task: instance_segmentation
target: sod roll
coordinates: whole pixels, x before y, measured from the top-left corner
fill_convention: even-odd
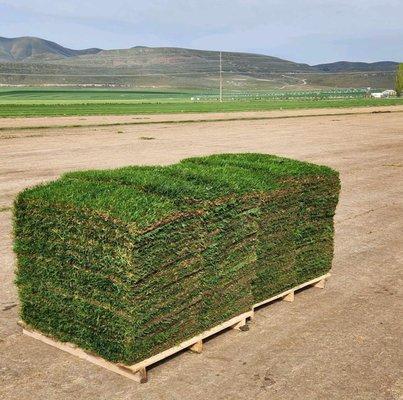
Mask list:
[[[129,167],[113,170],[67,173],[59,180],[22,191],[15,202],[15,248],[18,264],[17,275],[22,319],[32,327],[59,340],[72,342],[111,361],[132,364],[163,351],[216,325],[251,309],[252,305],[290,288],[326,273],[331,267],[333,252],[333,218],[340,188],[338,174],[330,168],[269,155],[255,154],[225,154],[183,160],[177,164],[164,167]]]

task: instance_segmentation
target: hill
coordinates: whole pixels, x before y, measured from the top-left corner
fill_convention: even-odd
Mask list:
[[[0,62],[9,61],[21,61],[25,62],[40,61],[42,62],[55,59],[65,59],[65,58],[88,54],[94,54],[99,52],[102,50],[94,48],[81,50],[73,50],[62,46],[56,43],[35,37],[30,37],[8,38],[0,37]]]
[[[0,38],[0,85],[29,85],[126,87],[170,89],[174,88],[204,89],[208,90],[217,88],[219,72],[219,52],[202,50],[168,47],[152,47],[138,46],[127,49],[105,50],[95,48],[80,50],[69,49],[53,42],[34,37],[8,38]],[[312,66],[262,54],[234,52],[222,52],[222,63],[226,90],[237,92],[277,90],[297,90],[331,88],[360,88],[364,87],[389,88],[394,86],[396,63],[388,61],[374,63],[340,62]]]
[[[93,67],[109,67],[120,68],[131,67],[142,71],[166,73],[170,71],[181,72],[216,72],[219,60],[219,52],[181,48],[163,47],[134,47],[129,49],[115,50],[104,50],[96,54],[83,55],[66,60],[63,64],[81,66],[90,65]],[[311,71],[311,67],[306,64],[302,64],[270,56],[257,54],[234,52],[222,52],[223,61],[227,72],[245,72],[253,74],[276,72],[307,72]]]
[[[395,71],[397,67],[398,63],[391,61],[383,61],[371,63],[357,62],[340,61],[338,62],[323,64],[319,64],[314,66],[317,70],[325,72],[362,72],[366,71],[370,72],[379,71]]]
[[[11,39],[0,37],[0,62],[20,62],[53,63],[82,67],[121,68],[130,67],[140,70],[167,72],[174,69],[175,71],[186,70],[205,72],[216,71],[219,56],[217,51],[209,51],[179,48],[138,46],[127,49],[105,50],[94,48],[82,50],[73,50],[59,45],[53,42],[33,37],[24,37]],[[307,72],[311,70],[310,66],[270,56],[249,53],[223,52],[228,67],[235,72],[241,71],[258,72]]]
[[[137,46],[127,49],[105,50],[94,48],[79,50],[74,50],[44,39],[33,37],[8,38],[0,37],[0,62],[62,63],[66,65],[85,67],[117,68],[132,67],[151,71],[159,70],[166,72],[173,68],[177,70],[185,69],[198,70],[205,72],[216,68],[216,64],[218,60],[218,52],[201,50],[167,47],[155,47]],[[311,66],[275,57],[259,54],[235,52],[223,52],[223,57],[226,63],[226,71],[231,72],[246,72],[254,74],[264,73],[287,72],[351,72],[374,71],[395,71],[398,63],[391,61],[383,61],[371,63],[342,61]]]

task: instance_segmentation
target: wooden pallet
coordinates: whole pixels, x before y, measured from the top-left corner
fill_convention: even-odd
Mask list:
[[[85,360],[133,380],[142,383],[147,382],[147,367],[172,355],[185,349],[188,349],[196,353],[201,353],[203,346],[203,340],[215,334],[228,328],[243,330],[247,323],[247,319],[253,316],[252,310],[235,317],[181,343],[158,354],[140,362],[129,366],[118,363],[109,362],[98,356],[85,351],[71,343],[64,343],[60,342],[32,329],[21,320],[18,324],[23,327],[23,334],[31,337]]]
[[[23,334],[31,337],[78,357],[135,381],[142,383],[147,382],[147,367],[185,349],[188,349],[196,353],[201,353],[203,349],[203,340],[228,328],[242,330],[246,325],[248,318],[253,318],[255,309],[261,306],[279,299],[290,302],[294,301],[294,293],[298,290],[311,285],[320,288],[324,288],[326,279],[331,275],[329,273],[304,283],[270,298],[253,305],[251,311],[239,315],[173,347],[166,350],[138,363],[129,366],[118,363],[109,362],[98,356],[85,351],[71,343],[64,343],[60,342],[32,329],[22,321],[18,322],[23,328]]]
[[[253,312],[257,308],[264,305],[272,302],[276,300],[281,299],[288,302],[294,302],[294,296],[295,292],[305,287],[309,286],[313,286],[322,289],[325,287],[326,280],[332,275],[328,273],[321,276],[313,279],[283,292],[279,294],[267,299],[253,305],[252,308]]]

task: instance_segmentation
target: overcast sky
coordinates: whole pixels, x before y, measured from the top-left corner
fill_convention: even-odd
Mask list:
[[[76,49],[89,47],[112,48],[126,48],[138,45],[186,47],[204,49],[256,52],[311,64],[341,60],[358,61],[371,61],[388,60],[403,61],[403,0],[197,0],[12,0],[0,0],[0,37],[36,36]]]

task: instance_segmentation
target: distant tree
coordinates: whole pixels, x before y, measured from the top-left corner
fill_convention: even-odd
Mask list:
[[[397,96],[399,96],[399,97],[403,95],[403,63],[400,63],[397,68],[396,77],[396,88]]]

